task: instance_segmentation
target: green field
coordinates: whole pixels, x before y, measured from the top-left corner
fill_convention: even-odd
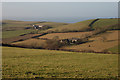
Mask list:
[[[26,21],[22,21],[8,20],[4,20],[2,21],[3,25],[2,23],[2,29],[3,31],[10,30],[22,30],[26,27],[28,27],[32,26],[32,24],[40,23],[38,22]]]
[[[54,50],[38,49],[28,49],[24,48],[6,47],[2,47],[2,74],[3,78],[37,78],[35,77],[44,78],[114,78],[118,76],[118,54],[112,54],[92,53],[84,53],[76,52],[58,51]],[[90,19],[92,20],[87,20],[75,23],[68,24],[68,23],[47,22],[38,22],[24,21],[4,20],[3,23],[2,30],[3,30],[2,34],[3,42],[9,42],[12,44],[32,48],[40,48],[44,47],[44,44],[46,47],[46,42],[45,38],[52,39],[56,37],[56,36],[60,37],[57,39],[63,39],[80,38],[84,37],[88,35],[91,35],[88,42],[80,44],[64,46],[63,46],[58,49],[71,50],[81,50],[90,51],[90,50],[98,52],[102,52],[106,50],[111,52],[112,53],[117,53],[118,51],[118,46],[117,48],[118,40],[118,30],[114,30],[114,29],[118,29],[117,25],[118,25],[117,21],[119,20],[117,19],[100,19],[95,22],[93,21],[97,19]],[[34,24],[39,25],[46,25],[50,26],[50,28],[43,30],[42,29],[38,30],[33,29],[32,25]],[[40,33],[48,33],[44,35],[39,34]],[[26,29],[26,27],[30,27],[30,29]],[[36,35],[34,36],[41,35],[33,38],[34,35]],[[21,36],[19,35],[28,34],[26,35]],[[98,35],[93,33],[97,33],[98,30]],[[31,32],[35,34],[30,34],[27,33],[31,33]],[[89,24],[93,23],[91,26]],[[15,42],[15,38],[16,40],[18,42]],[[101,35],[99,32],[102,32]],[[10,42],[10,40],[14,41]],[[106,30],[106,32],[103,31]],[[43,39],[38,39],[41,38]],[[57,46],[56,44],[55,47]]]
[[[95,20],[97,19],[92,19],[79,22],[66,25],[62,25],[58,27],[52,28],[41,32],[62,32],[60,33],[65,32],[72,32],[87,31],[97,29],[99,29],[103,27],[107,29],[109,28],[110,29],[119,29],[118,24],[118,19],[116,18],[114,19],[100,19],[92,24],[90,27],[89,25]]]
[[[97,21],[92,25],[92,27],[93,29],[98,28],[102,28],[100,27],[104,28],[107,27],[111,27],[111,29],[113,29],[117,28],[115,29],[119,28],[117,24],[118,24],[118,19],[101,19]]]
[[[48,25],[52,28],[59,27],[65,25],[69,24],[68,23],[64,23],[56,22],[44,22],[42,23],[38,23],[35,25]]]
[[[63,23],[51,22],[39,22],[35,21],[37,22],[31,21],[22,21],[8,20],[3,20],[2,23],[3,23],[2,28],[2,32],[3,30],[2,34],[2,38],[8,38],[15,37],[20,35],[25,34],[32,32],[34,33],[39,32],[43,32],[42,30],[36,31],[35,28],[34,30],[32,26],[33,24],[40,25],[47,25],[51,27],[52,28],[54,28],[60,26],[67,25],[67,23]],[[25,29],[26,27],[30,27],[30,29]]]
[[[118,23],[118,19],[100,19],[97,21],[90,27],[89,24],[93,22],[95,19],[90,19],[92,20],[87,20],[75,23],[69,24],[65,23],[49,22],[38,22],[22,21],[6,20],[3,21],[4,24],[2,26],[3,34],[3,38],[6,38],[18,36],[22,34],[32,32],[32,31],[36,32],[33,28],[32,30],[32,26],[33,24],[42,25],[47,25],[51,27],[50,29],[36,31],[39,33],[48,33],[57,32],[55,33],[62,32],[72,32],[83,31],[87,31],[89,30],[98,28],[103,27],[105,28],[106,26],[106,28],[111,27],[111,29],[116,29],[120,28],[116,26],[119,26],[117,25]],[[31,29],[27,30],[26,31],[25,27],[31,27]]]
[[[2,38],[9,38],[19,36],[23,34],[31,33],[32,32],[36,30],[17,30],[15,31],[3,31],[2,34]]]
[[[87,20],[75,23],[70,24],[57,27],[50,29],[49,29],[43,32],[51,32],[49,31],[58,32],[72,32],[81,31],[85,31],[89,29],[90,28],[89,25],[94,19],[90,19],[92,20]]]
[[[2,55],[2,64],[3,68],[2,69],[3,74],[3,78],[33,78],[37,77],[44,78],[53,78],[57,77],[58,78],[109,78],[118,76],[118,55],[116,54],[103,54],[87,53],[69,52],[62,51],[46,50],[28,49],[20,48],[6,47],[2,47],[3,54]]]

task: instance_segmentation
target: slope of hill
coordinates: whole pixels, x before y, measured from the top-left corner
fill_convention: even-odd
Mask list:
[[[52,39],[57,36],[59,39],[65,39],[78,38],[82,38],[86,35],[92,35],[92,31],[88,31],[90,32],[75,32],[61,33],[52,33],[41,36],[38,38],[43,38]]]
[[[14,45],[21,46],[31,48],[43,48],[44,45],[46,40],[37,39],[33,38],[29,39],[23,41],[19,41],[11,44]]]
[[[54,32],[75,32],[82,31],[86,31],[90,29],[89,25],[94,19],[90,20],[88,20],[75,23],[62,26],[50,29],[45,32],[51,32],[49,31]]]
[[[43,31],[41,32],[50,33],[56,32],[54,33],[61,32],[59,33],[65,32],[63,33],[68,32],[77,32],[81,31],[79,32],[83,31],[81,32],[86,31],[96,30],[100,29],[101,31],[109,29],[109,30],[112,29],[119,29],[118,24],[118,19],[116,18],[111,19],[107,18],[109,19],[92,19],[79,22],[66,25],[64,25],[50,29]],[[103,29],[104,28],[106,29]]]
[[[92,19],[90,20],[82,21],[77,23],[69,24],[64,23],[48,22],[39,22],[33,23],[25,22],[25,23],[25,25],[29,23],[29,24],[44,25],[48,25],[53,26],[49,29],[45,30],[41,30],[30,29],[30,31],[28,31],[29,29],[28,30],[26,29],[27,30],[22,31],[18,30],[12,31],[3,31],[3,38],[9,37],[7,39],[8,42],[9,38],[11,38],[11,40],[17,39],[15,38],[12,39],[11,37],[19,36],[19,37],[21,42],[22,37],[26,37],[24,36],[20,36],[22,34],[25,32],[27,34],[31,32],[33,32],[32,30],[34,30],[35,33],[36,31],[39,36],[39,32],[40,33],[45,33],[45,34],[39,37],[40,36],[37,37],[41,38],[44,38],[51,39],[57,36],[60,38],[58,39],[65,39],[76,38],[80,38],[87,35],[91,35],[89,36],[92,37],[94,36],[94,40],[92,42],[80,44],[81,45],[76,45],[72,46],[70,45],[66,47],[65,45],[64,49],[79,50],[79,51],[83,50],[100,52],[110,48],[116,46],[118,41],[116,40],[104,42],[101,40],[104,39],[108,37],[109,36],[103,34],[106,34],[105,30],[106,31],[112,30],[111,32],[112,33],[107,33],[108,34],[114,37],[110,37],[110,39],[112,39],[117,36],[118,33],[116,31],[112,31],[114,30],[119,29],[118,26],[118,19]],[[3,25],[6,25],[6,23],[15,24],[15,25],[18,24],[24,23],[24,22],[20,21],[5,21],[7,22]],[[24,42],[23,40],[20,44],[24,45],[25,43],[25,46],[27,42],[26,41],[28,41],[29,44],[29,41],[29,40],[27,40]],[[93,33],[95,32],[99,33],[96,35]],[[90,47],[89,46],[89,45],[95,45]],[[35,41],[36,41],[40,41],[36,39]],[[30,44],[31,46],[33,43]],[[100,34],[101,32],[102,34],[102,35]],[[32,37],[28,38],[30,39]],[[100,47],[103,46],[105,47]],[[27,35],[25,35],[27,36],[29,35]],[[116,37],[115,39],[117,39]],[[40,42],[36,42],[38,43]],[[82,32],[79,32],[80,31]],[[102,38],[99,38],[100,37]],[[97,39],[99,40],[96,40]]]
[[[2,23],[2,27],[3,35],[2,33],[3,38],[8,38],[18,36],[24,34],[31,33],[35,33],[39,32],[37,31],[35,29],[34,30],[32,26],[33,24],[44,25],[49,25],[51,28],[60,26],[65,25],[67,25],[67,23],[63,23],[51,22],[45,22],[31,21],[22,21],[8,20],[3,20]],[[40,31],[42,31],[41,29]],[[26,29],[27,28],[29,29]]]
[[[17,37],[21,35],[28,34],[29,33],[34,32],[36,31],[31,29],[29,30],[21,30],[9,31],[3,31],[2,34],[2,38],[12,38]]]
[[[71,23],[66,23],[54,22],[43,22],[39,23],[36,23],[36,25],[47,25],[51,27],[52,28],[53,28],[66,25],[70,24]]]
[[[88,42],[83,44],[68,46],[63,47],[60,49],[70,50],[77,51],[81,51],[85,52],[83,51],[88,52],[86,51],[90,52],[89,51],[99,52],[103,52],[108,49],[110,48],[118,45],[118,31],[116,30],[114,31],[108,31],[104,33],[100,34],[97,35],[92,37],[93,38],[90,38],[88,39],[92,41],[90,42]]]
[[[118,29],[119,28],[118,25],[118,19],[116,18],[114,19],[100,19],[94,23],[91,27],[93,28],[91,29],[103,28],[107,28],[105,27],[112,29]]]
[[[5,31],[9,31],[18,30],[22,30],[26,27],[30,26],[32,24],[38,23],[40,22],[36,22],[32,21],[34,22],[30,21],[22,21],[8,20],[3,20],[2,23],[2,30]]]

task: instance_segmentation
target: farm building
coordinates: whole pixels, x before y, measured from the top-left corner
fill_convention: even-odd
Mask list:
[[[47,25],[33,25],[34,30],[35,29],[39,29],[37,30],[42,29],[46,29],[51,28]]]
[[[81,38],[83,39],[77,38],[73,38],[69,39],[64,39],[60,40],[60,43],[71,44],[80,44],[88,41],[88,39],[86,38]]]
[[[73,38],[71,39],[63,39],[59,41],[62,43],[69,43],[70,44],[78,42],[80,39],[78,38]]]
[[[34,29],[39,29],[45,26],[46,25],[33,25]]]

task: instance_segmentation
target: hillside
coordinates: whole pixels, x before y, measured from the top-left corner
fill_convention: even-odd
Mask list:
[[[84,35],[88,35],[92,34],[92,31],[88,31],[90,32],[75,32],[61,33],[52,33],[41,36],[38,38],[43,38],[52,39],[57,36],[58,36],[59,39],[65,39],[76,38],[80,38],[86,36]]]
[[[79,32],[88,31],[101,29],[105,28],[106,29],[119,29],[118,24],[118,19],[116,18],[112,18],[114,19],[92,19],[79,22],[66,25],[60,26],[55,28],[49,29],[45,31],[42,32],[57,32],[55,33],[60,32],[62,33],[63,31],[64,33],[67,32]]]
[[[62,25],[66,25],[69,23],[63,23],[51,22],[47,22],[33,21],[22,21],[8,20],[4,20],[2,21],[3,31],[19,30],[22,30],[26,28],[27,27],[32,27],[33,23],[35,25],[48,25],[53,28],[53,27],[57,27]]]
[[[4,24],[3,27],[7,26],[8,29],[11,29],[10,31],[8,30],[3,31],[3,42],[6,46],[6,43],[10,45],[26,47],[31,48],[40,48],[49,49],[45,47],[51,46],[50,44],[54,43],[52,47],[56,47],[59,46],[58,49],[64,50],[75,51],[92,52],[115,52],[113,51],[108,50],[113,47],[117,46],[118,40],[118,33],[119,29],[118,24],[118,19],[90,19],[92,20],[87,20],[75,23],[68,24],[66,23],[47,22],[31,22],[15,21],[11,21],[7,20],[2,22],[6,24]],[[24,29],[28,24],[31,28],[33,24],[38,25],[48,25],[52,27],[50,29],[40,30],[36,30],[33,28],[28,29]],[[78,40],[82,42],[80,42],[74,43],[73,39],[80,39]],[[13,27],[17,30],[12,30],[11,26],[10,24],[11,24],[15,25]],[[60,43],[61,40],[65,41],[64,43]],[[24,27],[18,27],[19,24],[23,26]],[[57,38],[58,40],[59,41],[55,41],[54,38]],[[49,44],[47,44],[51,41],[49,40],[53,41]],[[22,28],[22,30],[20,29],[16,29],[18,28]],[[105,42],[104,39],[106,39],[107,40]],[[107,39],[109,37],[110,40]],[[15,26],[16,24],[18,26]],[[9,23],[9,26],[6,25],[8,25]],[[64,40],[66,39],[67,41]],[[82,39],[84,40],[79,40]],[[116,47],[115,49],[117,49]]]
[[[51,27],[52,28],[57,27],[63,25],[67,25],[67,23],[63,23],[51,22],[45,22],[31,21],[23,21],[9,20],[3,20],[2,23],[2,29],[3,33],[2,34],[3,38],[9,38],[19,36],[24,34],[33,33],[37,33],[40,31],[36,31],[32,26],[33,24],[36,25],[47,25]],[[42,31],[41,29],[40,32]]]
[[[72,32],[85,31],[89,30],[90,26],[89,28],[89,25],[94,19],[90,20],[87,20],[79,22],[66,25],[54,28],[48,30],[45,32],[51,32],[49,31],[54,32]]]
[[[91,27],[93,28],[91,29],[104,28],[117,29],[119,29],[118,24],[118,19],[117,18],[113,19],[115,18],[111,19],[100,19],[94,23]]]
[[[93,20],[88,20],[76,23],[68,24],[64,23],[48,22],[33,22],[13,21],[9,20],[5,21],[3,21],[2,44],[2,77],[5,78],[35,78],[39,79],[44,78],[84,78],[113,78],[111,79],[118,77],[118,57],[117,53],[119,52],[118,47],[118,40],[119,42],[118,34],[119,30],[118,26],[117,19],[91,19]],[[33,24],[38,25],[47,25],[52,26],[48,29],[36,29],[32,27]],[[26,27],[31,27],[27,29]]]
[[[69,50],[78,51],[82,51],[85,52],[83,51],[88,52],[86,51],[90,52],[92,51],[99,52],[106,52],[107,51],[112,53],[114,51],[111,51],[108,49],[118,45],[118,31],[117,30],[113,31],[115,30],[111,31],[108,31],[104,33],[96,35],[88,39],[91,41],[83,44],[81,44],[75,45],[62,47],[61,49]],[[119,49],[115,48],[114,50],[118,53],[117,50]]]

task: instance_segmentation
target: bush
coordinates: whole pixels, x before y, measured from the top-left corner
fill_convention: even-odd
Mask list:
[[[60,44],[59,40],[51,39],[47,40],[46,41],[46,42],[44,46],[44,48],[49,49],[55,49],[55,50],[61,47],[61,42]]]

